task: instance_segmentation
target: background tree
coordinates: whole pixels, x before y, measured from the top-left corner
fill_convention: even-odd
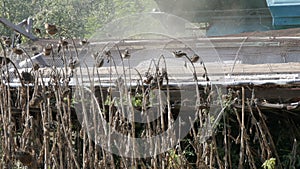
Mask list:
[[[125,1],[121,0],[22,0],[24,1],[16,0],[2,0],[0,5],[1,16],[9,20],[14,23],[17,23],[29,17],[33,18],[34,22],[34,28],[40,28],[43,37],[45,34],[44,23],[56,24],[60,33],[54,36],[55,37],[61,36],[81,38],[89,38],[95,30],[114,19],[135,13],[151,11],[153,8],[157,7],[153,0],[129,0]],[[0,24],[0,35],[8,35],[13,32]]]

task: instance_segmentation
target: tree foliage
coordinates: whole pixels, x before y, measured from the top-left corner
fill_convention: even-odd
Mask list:
[[[29,17],[31,17],[34,21],[33,27],[42,30],[42,34],[45,33],[44,24],[48,23],[57,25],[61,33],[55,36],[61,36],[87,38],[97,29],[114,19],[135,13],[150,11],[157,6],[153,0],[100,0],[47,0],[2,0],[0,6],[1,16],[16,24]],[[1,23],[0,30],[0,34],[5,35],[10,34],[11,30],[7,29]]]

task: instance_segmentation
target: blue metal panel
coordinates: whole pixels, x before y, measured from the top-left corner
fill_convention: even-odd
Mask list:
[[[275,28],[288,27],[299,27],[300,25],[300,0],[267,0],[267,4],[269,8],[273,18],[273,24]]]
[[[268,7],[269,6],[287,6],[296,5],[300,5],[300,1],[298,0],[267,0]]]

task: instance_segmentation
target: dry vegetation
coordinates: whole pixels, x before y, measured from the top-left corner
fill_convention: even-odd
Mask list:
[[[210,86],[198,86],[195,82],[196,92],[196,97],[189,98],[197,104],[194,112],[197,119],[187,136],[171,150],[152,157],[142,158],[127,158],[110,153],[94,142],[93,138],[97,138],[98,131],[109,131],[99,123],[99,118],[103,117],[113,129],[127,136],[146,138],[163,132],[175,121],[179,111],[178,107],[183,106],[178,97],[178,89],[168,84],[168,73],[166,67],[157,67],[158,63],[153,63],[154,68],[145,75],[139,73],[138,83],[134,86],[124,85],[124,72],[119,74],[121,78],[116,81],[115,85],[110,87],[92,84],[101,83],[101,78],[97,70],[102,66],[104,61],[111,60],[109,51],[104,52],[105,56],[96,62],[94,72],[88,77],[100,77],[97,82],[90,78],[90,89],[95,95],[96,99],[86,93],[80,87],[78,92],[82,95],[86,94],[86,101],[82,97],[76,98],[75,93],[76,87],[70,87],[70,72],[74,73],[73,78],[80,80],[82,71],[86,69],[83,65],[76,67],[75,59],[67,52],[63,53],[63,58],[65,65],[62,69],[49,68],[50,72],[47,76],[50,80],[46,82],[42,79],[46,76],[40,67],[33,63],[32,69],[21,72],[14,70],[16,76],[20,81],[20,86],[12,87],[11,83],[4,83],[13,76],[8,72],[12,65],[13,61],[8,59],[10,52],[24,56],[29,57],[29,52],[22,48],[13,51],[2,43],[2,50],[0,96],[1,168],[138,168],[260,168],[265,161],[270,162],[270,159],[275,158],[277,168],[294,168],[299,165],[298,141],[300,136],[298,123],[299,115],[285,113],[279,109],[277,115],[273,109],[262,110],[259,104],[261,100],[255,96],[256,86],[239,86],[227,87],[226,91],[222,91],[222,110],[219,115],[218,121],[214,121],[209,112],[211,92]],[[167,101],[165,105],[160,104],[157,110],[162,117],[144,124],[132,123],[124,116],[125,102],[130,111],[139,110],[146,111],[149,104],[150,94],[152,89],[160,89],[167,95]],[[126,140],[119,145],[109,144],[116,146],[121,151],[127,148],[121,146],[126,144]],[[60,44],[65,52],[71,44],[64,45],[58,41],[55,45]],[[88,137],[87,130],[95,130],[94,137]],[[82,111],[82,117],[78,118],[78,111]],[[195,73],[193,78],[197,83],[197,77]],[[82,126],[79,119],[84,119]],[[94,119],[95,121],[84,121],[88,119]],[[163,56],[159,62],[163,63]],[[111,69],[115,69],[113,63]],[[160,92],[157,98],[161,98]]]

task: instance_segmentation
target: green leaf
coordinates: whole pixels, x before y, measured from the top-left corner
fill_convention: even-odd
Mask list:
[[[274,158],[270,158],[270,159],[265,161],[262,165],[263,168],[266,169],[275,169],[276,161],[276,159]]]

